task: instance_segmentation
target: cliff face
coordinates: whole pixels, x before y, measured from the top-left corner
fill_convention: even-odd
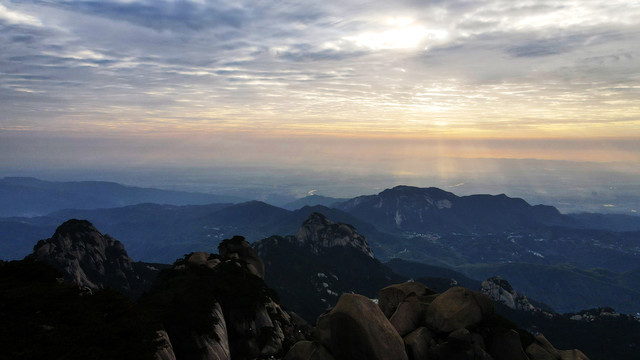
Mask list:
[[[102,235],[89,221],[72,219],[59,226],[51,238],[39,241],[35,246],[32,254],[27,257],[45,262],[60,270],[66,281],[92,290],[96,290],[108,287],[118,290],[128,295],[140,294],[145,281],[135,272],[133,260],[127,255],[123,244],[107,235]]]

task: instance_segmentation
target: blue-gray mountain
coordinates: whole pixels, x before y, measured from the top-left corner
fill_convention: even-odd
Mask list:
[[[224,202],[232,203],[246,201],[236,197],[198,193],[127,186],[112,182],[94,181],[54,182],[24,177],[5,177],[0,180],[0,217],[19,216],[38,216],[64,209],[90,209],[119,207],[143,203],[151,203],[181,205],[194,204],[225,203]]]
[[[508,197],[503,194],[495,196],[491,195],[475,195],[458,197],[452,193],[436,188],[421,188],[406,186],[398,186],[375,195],[360,196],[340,204],[336,207],[344,211],[375,224],[382,229],[394,232],[398,231],[422,233],[445,232],[494,232],[536,229],[548,225],[572,225],[576,222],[569,217],[561,214],[554,207],[542,205],[531,206],[522,199]]]
[[[339,206],[345,210],[316,206],[290,211],[256,201],[237,204],[190,205],[186,206],[143,204],[107,209],[57,211],[44,217],[28,218],[6,218],[0,221],[0,256],[6,259],[20,258],[31,252],[32,244],[52,233],[60,223],[70,218],[88,219],[99,228],[123,242],[133,258],[151,262],[167,262],[192,251],[213,251],[222,239],[241,233],[251,242],[277,234],[284,236],[297,234],[300,224],[315,211],[337,222],[353,225],[366,238],[375,256],[383,261],[397,258],[449,268],[473,275],[475,271],[481,272],[484,278],[495,275],[507,276],[515,287],[547,296],[543,301],[562,311],[576,311],[593,306],[612,306],[622,312],[638,311],[635,299],[640,288],[640,233],[585,229],[585,225],[558,213],[554,208],[529,205],[521,199],[484,195],[460,197],[438,189],[400,186],[375,195],[355,198]],[[536,281],[533,269],[538,269],[540,274],[554,274]],[[510,268],[515,269],[507,273],[489,273]]]

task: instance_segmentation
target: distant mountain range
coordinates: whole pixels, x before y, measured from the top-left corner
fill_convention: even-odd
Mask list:
[[[217,203],[202,205],[166,205],[147,203],[112,208],[59,210],[40,217],[0,217],[0,257],[4,259],[19,259],[30,253],[35,242],[51,235],[60,223],[72,218],[87,220],[124,244],[133,258],[149,262],[170,262],[184,254],[196,251],[214,251],[223,239],[241,235],[251,242],[277,235],[284,238],[296,235],[302,223],[313,213],[319,213],[334,222],[352,225],[365,237],[376,258],[383,262],[398,259],[454,271],[476,280],[498,275],[508,278],[514,286],[562,311],[575,311],[589,307],[608,305],[622,311],[640,311],[636,306],[640,284],[640,231],[621,232],[610,229],[633,229],[635,217],[625,217],[586,215],[563,215],[550,206],[531,206],[521,199],[490,195],[458,196],[440,189],[399,186],[374,195],[363,196],[337,203],[334,208],[317,205],[288,210],[257,201],[238,203]],[[26,179],[27,183],[41,183],[37,180]],[[15,178],[8,183],[20,181]]]
[[[296,210],[302,208],[306,206],[314,206],[321,205],[327,207],[333,207],[338,204],[348,200],[348,199],[335,198],[317,195],[313,194],[296,200],[292,202],[286,204],[281,207],[288,210]]]
[[[344,211],[375,224],[384,230],[424,233],[449,232],[486,232],[528,230],[550,225],[572,226],[576,224],[573,219],[560,213],[554,207],[541,205],[531,206],[522,199],[508,197],[503,194],[495,196],[491,195],[475,195],[459,197],[449,192],[436,188],[421,188],[406,186],[398,186],[375,195],[360,196],[340,204],[336,207]]]
[[[199,193],[165,190],[127,186],[112,182],[96,181],[54,182],[25,177],[5,177],[0,180],[0,217],[19,216],[37,216],[63,209],[90,209],[119,207],[143,203],[152,203],[178,205],[220,203],[233,203],[247,201],[236,197]]]

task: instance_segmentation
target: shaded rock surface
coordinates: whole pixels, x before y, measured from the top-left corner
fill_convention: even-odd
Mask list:
[[[298,341],[285,356],[284,360],[334,360],[334,358],[328,350],[323,346],[317,342],[313,341],[305,341]]]
[[[165,330],[161,330],[157,332],[159,338],[162,343],[155,354],[155,360],[176,360],[175,354],[173,348],[168,335]]]
[[[445,333],[450,332],[456,329],[474,326],[484,320],[488,319],[493,313],[493,303],[491,299],[485,295],[462,287],[453,287],[443,293],[433,300],[429,306],[426,315],[426,321],[429,328],[435,331]]]
[[[357,359],[382,360],[404,360],[408,359],[402,339],[376,304],[364,296],[355,294],[343,294],[335,307],[329,312],[318,319],[315,337],[317,341],[326,347],[337,360]]]
[[[246,262],[247,267],[251,273],[262,278],[264,278],[265,266],[261,258],[248,242],[244,241],[244,238],[240,236],[236,236],[220,244],[219,251],[220,256],[228,258],[232,258],[236,257]]]
[[[396,310],[399,304],[409,295],[413,293],[418,296],[426,296],[436,293],[421,283],[413,281],[408,281],[403,283],[390,285],[382,289],[378,292],[378,304],[386,317],[391,317]]]

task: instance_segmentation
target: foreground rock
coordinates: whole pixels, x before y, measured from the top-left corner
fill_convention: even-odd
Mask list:
[[[262,262],[255,252],[243,238],[235,237],[220,243],[220,254],[193,253],[176,262],[173,268],[162,273],[153,289],[142,300],[154,311],[165,326],[177,359],[192,359],[213,360],[232,359],[236,360],[276,357],[282,357],[294,343],[305,338],[302,325],[298,325],[288,313],[281,308],[274,296],[273,291],[268,288],[261,277],[264,273]]]
[[[426,296],[434,294],[436,293],[429,289],[424,285],[418,282],[408,281],[403,283],[391,285],[380,290],[378,294],[379,305],[386,317],[391,317],[394,313],[399,305],[408,295],[413,294],[420,296]]]
[[[408,359],[402,339],[394,328],[384,315],[377,305],[367,298],[356,294],[343,294],[334,308],[329,312],[318,319],[315,339],[330,351],[337,360],[359,359],[380,360],[404,360]]]
[[[426,320],[428,327],[437,332],[443,333],[447,333],[457,329],[470,327],[474,326],[487,319],[493,314],[493,303],[491,299],[485,295],[460,287],[453,287],[443,293],[432,301],[426,313]]]
[[[313,341],[300,341],[294,345],[284,358],[284,360],[334,360],[334,358],[329,352],[326,348],[317,342]]]
[[[318,318],[314,337],[317,343],[308,342],[296,344],[285,359],[330,359],[329,354],[337,360],[401,359],[456,360],[589,360],[580,350],[557,350],[541,335],[534,336],[523,330],[517,328],[514,324],[494,313],[494,302],[486,295],[460,287],[451,288],[441,294],[435,294],[421,283],[408,282],[389,286],[379,292],[379,307],[362,295],[343,294],[338,303],[332,310]]]

